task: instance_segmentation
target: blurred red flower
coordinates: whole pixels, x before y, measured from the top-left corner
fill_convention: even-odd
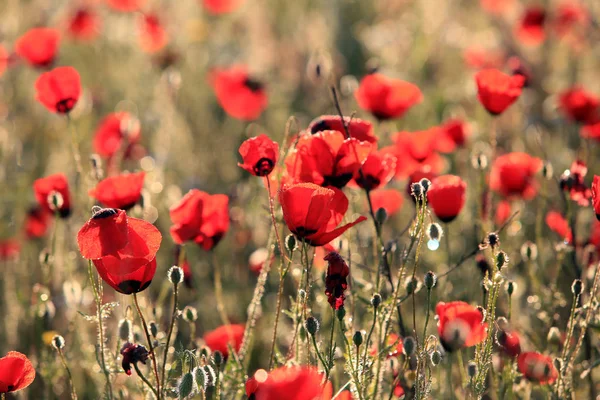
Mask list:
[[[46,67],[51,65],[54,61],[58,51],[60,40],[60,36],[59,31],[53,28],[32,28],[16,40],[15,45],[15,51],[19,56],[25,60],[31,65],[35,67]]]
[[[459,176],[453,175],[442,175],[431,180],[431,186],[427,193],[427,199],[434,212],[439,219],[444,222],[450,222],[456,218],[464,206],[465,200],[465,195],[467,184]]]
[[[313,120],[308,126],[308,130],[311,134],[315,134],[319,132],[332,130],[341,132],[346,135],[344,124],[347,124],[347,128],[351,138],[354,138],[360,141],[366,141],[374,144],[378,139],[375,135],[371,122],[357,118],[344,117],[344,122],[343,124],[341,116],[323,115]]]
[[[269,256],[269,251],[263,247],[258,249],[251,253],[248,260],[249,268],[252,272],[258,275],[261,271],[267,261],[267,257]]]
[[[394,177],[396,170],[396,166],[397,160],[396,156],[390,153],[380,152],[375,151],[369,154],[361,168],[355,173],[353,183],[366,190],[371,191],[378,188],[384,187]]]
[[[173,225],[170,229],[171,235],[176,244],[181,244],[190,240],[201,246],[207,251],[213,249],[220,241],[227,232],[229,228],[229,200],[227,196],[223,194],[219,194],[211,195],[205,192],[195,189],[188,192],[177,204],[170,208],[170,214]]]
[[[355,97],[360,107],[370,112],[379,120],[387,120],[401,117],[411,108],[422,101],[423,96],[419,88],[414,84],[397,79],[390,78],[378,73],[373,73],[365,76],[361,81],[359,87],[355,93]]]
[[[258,384],[254,394],[256,400],[277,400],[281,399],[292,400],[313,400],[317,399],[324,400],[331,400],[323,395],[324,387],[321,383],[323,379],[323,375],[315,368],[307,366],[284,366],[271,371],[263,382]]]
[[[598,122],[599,114],[600,99],[580,86],[575,86],[559,94],[559,106],[563,113],[571,120],[579,123],[590,124]]]
[[[382,190],[376,190],[370,193],[371,199],[374,211],[376,211],[380,208],[384,208],[389,218],[390,217],[396,214],[401,208],[403,204],[404,199],[401,192],[397,190],[393,189],[384,189]]]
[[[26,355],[15,351],[9,351],[6,356],[0,358],[0,393],[6,393],[19,391],[29,386],[34,381],[36,374],[35,369]]]
[[[69,187],[66,175],[59,173],[35,180],[33,184],[33,188],[36,199],[40,206],[53,215],[57,211],[61,218],[65,218],[69,216],[71,212],[71,203]],[[62,203],[56,211],[53,210],[51,206],[49,196],[55,192],[58,193],[62,198]]]
[[[9,61],[9,54],[5,48],[0,44],[0,77],[2,76],[8,67]]]
[[[117,291],[124,294],[130,294],[142,291],[150,285],[156,270],[156,254],[160,246],[162,236],[156,227],[146,221],[130,217],[122,210],[106,208],[97,210],[89,221],[85,223],[78,233],[77,240],[80,252],[83,257],[92,261],[102,279]]]
[[[551,211],[547,213],[545,220],[547,225],[547,226],[561,237],[561,239],[565,240],[569,243],[573,242],[572,241],[572,232],[570,228],[569,223],[559,212]]]
[[[81,86],[79,73],[72,67],[59,67],[47,72],[41,74],[35,83],[36,95],[37,100],[49,110],[56,113],[69,113],[75,106],[81,94]]]
[[[577,1],[566,0],[559,4],[556,9],[553,23],[555,31],[559,37],[571,36],[575,39],[581,38],[584,33],[586,28],[588,28],[591,22],[591,19],[589,11],[584,5]]]
[[[350,270],[347,264],[341,255],[336,252],[331,252],[324,257],[324,260],[328,262],[328,266],[325,281],[325,293],[332,308],[336,310],[344,306],[345,295],[344,292],[348,287],[346,278],[349,276]]]
[[[0,261],[5,261],[15,259],[19,256],[21,250],[21,246],[19,242],[15,239],[0,239]]]
[[[500,68],[504,65],[505,59],[505,55],[502,51],[491,49],[485,49],[477,47],[469,47],[462,52],[463,59],[466,65],[471,68],[476,69]]]
[[[509,357],[514,358],[518,357],[521,352],[520,337],[516,331],[501,329],[499,329],[497,333],[497,342],[500,346],[504,354],[505,354]]]
[[[508,10],[510,6],[514,3],[514,0],[480,0],[480,4],[483,9],[488,12],[492,14],[500,14]]]
[[[588,139],[592,139],[596,141],[600,141],[600,121],[597,122],[588,124],[583,126],[580,130],[580,137]]]
[[[86,8],[80,8],[75,10],[67,22],[67,33],[74,39],[82,41],[91,41],[97,38],[100,32],[101,26],[101,21],[100,16],[90,9]]]
[[[158,17],[158,15],[149,13],[142,16],[139,21],[139,43],[142,50],[151,54],[158,52],[166,46],[169,40],[169,36]]]
[[[146,0],[106,0],[107,4],[112,8],[117,11],[124,12],[130,12],[139,10],[146,2]]]
[[[409,176],[418,170],[429,170],[432,174],[437,174],[441,172],[444,166],[444,161],[438,152],[442,150],[438,147],[443,143],[447,144],[451,141],[443,141],[442,138],[445,134],[439,127],[433,127],[424,131],[412,132],[399,132],[392,135],[394,145],[386,147],[380,150],[382,152],[389,152],[395,155],[398,161],[396,164],[396,178],[401,179]],[[444,150],[448,150],[447,146]]]
[[[546,19],[546,12],[543,7],[533,6],[526,9],[515,29],[515,35],[524,45],[540,45],[545,39],[546,35],[544,27]]]
[[[129,156],[132,150],[132,146],[139,141],[141,136],[140,129],[140,125],[138,119],[125,112],[117,112],[109,114],[102,120],[95,133],[93,141],[94,151],[103,157],[110,158],[122,149],[125,157]]]
[[[585,207],[589,205],[589,200],[592,196],[592,191],[587,186],[584,181],[585,176],[587,175],[588,169],[585,163],[580,160],[574,160],[569,170],[567,170],[561,175],[560,182],[560,186],[563,191],[567,191],[571,200],[577,202],[580,206]]]
[[[511,205],[509,201],[503,200],[498,203],[496,207],[495,218],[495,222],[496,226],[502,226],[508,219],[511,215]]]
[[[486,69],[478,72],[475,76],[478,92],[478,98],[480,102],[491,115],[498,115],[502,113],[512,104],[516,101],[521,94],[523,85],[525,80],[521,75],[510,76],[496,69]]]
[[[138,172],[136,173],[125,173],[107,178],[99,182],[96,186],[87,193],[106,207],[127,210],[131,208],[138,202],[141,197],[141,193],[144,184],[145,172]]]
[[[482,342],[486,338],[487,324],[483,322],[484,317],[480,309],[462,301],[454,301],[449,303],[439,302],[436,307],[436,313],[438,317],[438,332],[441,344],[448,351],[454,351],[461,348],[474,346]]]
[[[212,352],[219,351],[227,358],[229,354],[228,346],[229,344],[236,352],[240,350],[245,330],[245,325],[241,324],[233,324],[231,325],[224,325],[217,328],[204,334],[204,340]]]
[[[26,216],[24,229],[26,236],[30,239],[37,238],[41,237],[45,235],[48,229],[50,223],[51,215],[46,209],[38,206],[32,208],[28,211]]]
[[[517,363],[518,363],[518,368],[525,378],[531,381],[541,384],[551,384],[557,380],[558,372],[554,366],[552,358],[536,352],[524,352],[519,355]]]
[[[209,13],[217,15],[222,14],[230,13],[235,11],[243,4],[245,0],[202,0],[203,4],[205,8]]]
[[[600,176],[594,175],[593,181],[591,189],[592,197],[592,205],[597,218],[600,222]]]
[[[526,153],[518,152],[513,152],[497,157],[492,166],[490,174],[490,188],[506,197],[521,197],[526,200],[534,198],[537,193],[537,183],[535,180],[535,174],[539,171],[542,166],[542,162],[539,158],[533,157]]]
[[[301,183],[299,184],[287,185],[280,190],[279,197],[282,208],[284,219],[290,231],[300,239],[314,246],[322,246],[343,234],[346,230],[359,223],[366,220],[365,216],[361,216],[353,222],[337,227],[342,220],[348,208],[348,200],[342,191],[335,189],[324,188],[311,183]]]
[[[450,119],[443,123],[440,127],[444,133],[445,138],[453,143],[455,147],[460,147],[464,146],[468,137],[470,133],[468,124],[464,121],[460,119]],[[449,146],[451,152],[455,149],[451,146]]]
[[[244,162],[237,165],[256,176],[266,176],[271,173],[277,162],[279,154],[279,145],[264,134],[262,134],[256,137],[253,137],[243,142],[239,149],[239,152]]]
[[[226,69],[215,69],[211,74],[209,79],[219,103],[226,113],[235,118],[243,120],[253,120],[257,119],[267,106],[268,100],[266,92],[263,83],[252,78],[248,73],[245,67],[241,66],[236,66]]]
[[[518,57],[514,56],[507,59],[507,67],[510,71],[512,76],[518,75],[522,76],[524,79],[523,87],[529,87],[532,78],[530,69],[526,66],[522,59]]]

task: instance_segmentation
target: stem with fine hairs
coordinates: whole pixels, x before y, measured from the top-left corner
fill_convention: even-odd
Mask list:
[[[137,293],[133,293],[134,304],[140,318],[144,332],[147,341],[154,373],[156,381],[157,387],[156,386],[157,399],[159,400],[162,398],[161,394],[160,385],[160,381],[157,364],[157,360],[152,342],[146,321],[140,308],[137,297]]]
[[[221,320],[224,325],[230,325],[229,319],[226,313],[224,302],[223,300],[222,285],[221,268],[220,263],[217,262],[215,253],[212,251],[212,255],[214,270],[214,284],[215,296],[217,304],[217,309],[219,313]]]
[[[171,320],[165,348],[163,354],[163,360],[161,374],[162,379],[161,381],[161,385],[163,392],[165,389],[166,369],[166,365],[168,354],[170,342],[172,335],[175,323],[178,313],[178,288],[179,282],[173,281],[173,288],[174,289],[173,296],[173,308]]]

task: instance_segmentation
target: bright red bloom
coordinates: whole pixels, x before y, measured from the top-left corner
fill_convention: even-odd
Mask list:
[[[514,0],[480,0],[480,4],[483,9],[488,12],[492,14],[500,14],[506,11],[514,2]]]
[[[401,117],[411,108],[422,101],[423,96],[419,88],[414,84],[397,79],[390,78],[378,73],[372,73],[364,77],[361,81],[359,87],[355,93],[355,97],[360,107],[370,112],[379,120],[387,120]]]
[[[585,125],[580,129],[580,136],[583,138],[592,139],[596,141],[600,141],[600,121],[598,121],[598,122]]]
[[[466,140],[470,133],[468,124],[464,121],[459,119],[450,119],[440,126],[443,132],[445,137],[453,143],[455,147],[460,147],[465,146]]]
[[[53,28],[32,28],[16,40],[15,45],[15,51],[19,56],[27,61],[31,65],[35,67],[47,67],[53,63],[58,51],[60,40],[60,36],[59,31]]]
[[[537,183],[535,180],[535,175],[543,165],[541,160],[526,153],[518,152],[513,152],[497,157],[492,166],[490,176],[490,188],[506,197],[521,197],[526,200],[534,198],[537,193]]]
[[[324,188],[311,183],[301,183],[284,186],[279,193],[279,198],[282,208],[284,220],[290,231],[300,239],[314,246],[322,246],[340,236],[348,229],[367,219],[363,216],[348,224],[338,227],[348,208],[348,200],[342,191],[335,189]]]
[[[551,384],[557,380],[558,372],[554,366],[552,358],[536,352],[524,352],[519,355],[518,360],[518,369],[528,380],[542,384]]]
[[[474,346],[482,342],[486,338],[487,324],[483,322],[483,314],[478,308],[461,301],[454,301],[449,303],[439,302],[436,307],[436,313],[438,317],[438,332],[441,343],[447,351],[453,351],[461,348]]]
[[[502,226],[508,219],[511,215],[511,205],[509,201],[503,200],[498,203],[496,207],[495,220],[496,226]]]
[[[450,222],[456,218],[464,206],[465,200],[465,195],[467,184],[459,176],[451,175],[445,175],[432,179],[431,186],[427,193],[427,199],[437,217],[444,222]]]
[[[144,183],[145,172],[139,172],[137,173],[125,173],[107,178],[99,182],[96,186],[87,193],[106,207],[127,210],[131,208],[140,200]]]
[[[69,35],[76,40],[89,41],[96,39],[100,32],[101,26],[101,18],[93,11],[86,8],[79,8],[71,15],[67,23],[67,27],[66,28]]]
[[[546,35],[544,27],[546,19],[546,10],[542,7],[533,6],[526,9],[519,23],[515,29],[515,34],[522,43],[526,45],[540,45],[545,39]]]
[[[344,121],[347,126],[348,131],[351,137],[361,141],[366,141],[372,143],[376,143],[378,139],[375,135],[371,122],[357,118],[344,117]],[[324,115],[313,120],[309,125],[307,130],[312,134],[332,130],[342,132],[345,136],[346,132],[340,116]]]
[[[146,52],[152,54],[162,50],[167,44],[169,40],[169,36],[156,14],[144,14],[139,22],[139,41],[141,49]]]
[[[124,155],[127,156],[131,153],[132,145],[140,141],[140,125],[137,119],[126,112],[116,112],[107,115],[101,122],[96,131],[93,141],[94,151],[103,157],[110,158],[121,149],[124,148]]]
[[[228,345],[230,345],[236,352],[240,350],[245,330],[245,325],[241,324],[235,324],[231,325],[224,325],[215,329],[215,330],[205,333],[204,340],[212,352],[219,351],[227,358],[229,354]]]
[[[514,358],[520,355],[521,353],[520,336],[514,331],[500,329],[497,334],[497,342],[500,346],[502,350],[508,357]]]
[[[551,211],[547,213],[545,220],[550,229],[559,235],[561,239],[565,239],[568,243],[572,242],[572,232],[570,228],[569,223],[561,214],[555,211]]]
[[[360,187],[369,191],[385,186],[394,176],[396,172],[397,157],[390,153],[373,152],[369,154],[361,168],[354,176],[354,182]]]
[[[570,169],[564,172],[560,179],[560,186],[562,190],[569,192],[570,199],[578,203],[580,206],[585,207],[589,205],[589,200],[592,196],[592,191],[587,186],[584,181],[584,179],[588,171],[586,164],[582,161],[576,159],[571,165]]]
[[[577,1],[565,1],[557,6],[553,23],[555,30],[559,37],[563,37],[571,35],[577,38],[584,33],[585,29],[589,27],[591,20],[589,10],[582,4]]]
[[[386,356],[388,359],[393,357],[397,357],[403,353],[403,341],[401,337],[395,333],[389,333],[386,340],[386,344],[384,348],[385,350],[387,347],[387,352]],[[377,356],[378,352],[383,350],[379,350],[377,344],[375,343],[373,348],[371,349],[370,353],[373,357]]]
[[[25,226],[24,228],[26,236],[31,239],[41,237],[45,235],[48,229],[50,223],[51,215],[45,208],[39,207],[35,207],[30,209],[27,213],[25,221]]]
[[[245,0],[202,0],[205,8],[209,13],[217,15],[222,14],[230,13],[235,11],[243,4]]]
[[[336,310],[344,305],[345,296],[344,292],[348,286],[346,278],[349,276],[350,270],[347,264],[341,255],[336,252],[331,252],[323,259],[328,262],[328,266],[325,281],[325,293],[332,308]]]
[[[559,96],[559,105],[564,114],[571,120],[579,123],[590,124],[598,122],[599,114],[600,99],[580,86],[576,86],[563,92]]]
[[[531,71],[519,57],[513,56],[508,59],[507,63],[507,67],[510,71],[512,76],[518,75],[522,76],[524,79],[523,87],[529,87],[532,78]]]
[[[239,152],[243,160],[243,164],[238,162],[238,165],[255,176],[266,176],[270,174],[277,163],[279,152],[279,145],[264,134],[262,134],[256,137],[253,137],[243,142],[239,149]]]
[[[0,393],[4,393],[15,392],[26,388],[34,381],[36,374],[35,369],[29,359],[24,354],[14,351],[9,351],[6,356],[0,359]]]
[[[399,132],[392,135],[393,145],[379,150],[382,152],[390,152],[395,155],[398,161],[396,165],[396,178],[401,179],[409,176],[419,170],[428,170],[435,174],[440,173],[443,169],[444,165],[444,161],[438,152],[442,150],[438,147],[442,144],[450,141],[443,141],[444,132],[438,127],[433,127],[424,131],[412,132]],[[447,147],[443,150],[449,150]]]
[[[220,241],[227,232],[229,228],[229,200],[227,196],[223,194],[219,194],[211,195],[205,192],[195,189],[188,192],[179,202],[170,209],[170,214],[173,225],[170,230],[173,240],[178,244],[182,244],[187,241],[192,241],[201,246],[207,251],[213,249]]]
[[[236,66],[226,69],[216,69],[211,75],[210,81],[216,96],[219,103],[226,113],[235,118],[243,120],[253,120],[257,119],[267,106],[268,100],[266,92],[263,83],[251,77],[244,66]]]
[[[76,69],[72,67],[58,67],[39,76],[35,84],[36,94],[36,99],[50,111],[56,113],[69,113],[75,106],[81,94],[81,89],[80,76]]]
[[[21,250],[21,246],[19,242],[15,239],[3,239],[5,240],[0,239],[0,261],[3,261],[15,259],[19,256]]]
[[[69,216],[71,212],[69,187],[67,179],[65,175],[61,173],[38,179],[34,182],[33,187],[36,199],[41,207],[53,214],[56,212],[50,207],[49,198],[52,193],[57,192],[62,196],[62,204],[57,211],[61,217],[65,218]]]
[[[146,0],[106,0],[107,4],[112,8],[117,11],[124,12],[130,12],[138,10],[145,4]]]
[[[388,189],[386,190],[377,190],[370,193],[371,199],[372,204],[375,211],[382,207],[386,212],[389,218],[390,217],[396,214],[401,208],[403,204],[404,199],[401,192],[397,190],[393,189]]]
[[[5,48],[1,45],[0,46],[0,77],[2,76],[8,67],[9,61],[9,54]]]
[[[502,113],[512,104],[516,101],[521,94],[524,82],[524,78],[519,75],[511,76],[495,69],[486,69],[478,72],[475,76],[476,83],[478,88],[478,99],[490,114],[494,115],[498,115]]]
[[[258,388],[254,394],[256,400],[277,400],[281,399],[292,400],[310,400],[321,399],[324,389],[322,383],[323,376],[316,368],[304,366],[300,366],[286,367],[284,366],[271,371],[265,381],[259,384]]]
[[[475,69],[500,68],[504,65],[505,59],[505,54],[498,50],[483,49],[476,47],[470,47],[463,51],[463,59],[466,66]]]
[[[594,175],[591,191],[592,191],[592,205],[597,218],[600,222],[600,176]]]
[[[286,161],[286,166],[289,174],[294,177],[297,182],[311,182],[325,187],[330,186],[342,188],[351,180],[365,161],[371,150],[371,144],[367,142],[361,142],[354,138],[346,139],[344,134],[338,131],[323,131],[313,135],[304,133],[300,138],[295,149]]]

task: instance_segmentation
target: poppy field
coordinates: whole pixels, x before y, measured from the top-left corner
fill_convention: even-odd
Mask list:
[[[0,9],[0,399],[201,399],[295,400],[488,399],[600,399],[600,161],[600,3],[594,0],[339,0],[335,1],[219,0],[3,0]]]

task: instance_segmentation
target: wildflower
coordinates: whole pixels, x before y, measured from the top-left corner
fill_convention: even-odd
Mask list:
[[[505,354],[509,357],[514,358],[518,357],[521,352],[520,337],[517,332],[507,329],[501,329],[499,328],[496,335],[496,340],[498,344],[501,348],[504,354]]]
[[[344,292],[348,286],[346,278],[347,278],[350,272],[348,265],[338,252],[330,252],[324,259],[328,262],[328,266],[325,281],[325,293],[332,308],[337,309],[343,307],[345,298]]]
[[[273,400],[278,399],[301,400],[313,400],[322,396],[325,389],[321,383],[323,376],[316,368],[307,366],[284,366],[273,370],[267,374],[260,374],[256,380],[251,387],[255,400]]]
[[[238,163],[238,165],[255,176],[266,176],[270,174],[277,163],[279,152],[279,145],[264,134],[262,134],[256,137],[253,137],[245,141],[239,148],[239,152],[243,159],[243,163]]]
[[[461,301],[454,301],[449,303],[439,302],[436,307],[436,313],[438,317],[438,333],[442,344],[446,351],[454,351],[464,347],[470,347],[480,343],[486,338],[487,323],[483,323],[483,314],[478,308]]]
[[[535,180],[535,174],[539,171],[542,166],[542,161],[526,153],[514,152],[497,157],[492,166],[490,174],[490,188],[506,197],[520,197],[526,200],[534,198],[537,193],[538,186]]]
[[[390,78],[378,73],[373,73],[365,76],[361,81],[357,91],[355,93],[355,97],[360,107],[370,112],[379,120],[387,120],[401,117],[411,108],[422,101],[423,96],[419,88],[414,84],[397,79]]]
[[[266,92],[263,83],[251,77],[244,66],[235,66],[227,69],[217,69],[212,72],[210,81],[218,101],[221,106],[228,114],[234,118],[244,120],[253,120],[257,119],[267,106],[268,101]]]
[[[116,11],[123,12],[130,12],[137,11],[145,4],[146,0],[106,0],[109,6]]]
[[[360,188],[370,191],[384,186],[395,176],[397,159],[395,155],[389,153],[375,152],[371,152],[367,157],[359,170],[354,174],[354,181]]]
[[[21,250],[21,246],[19,242],[15,239],[0,239],[0,261],[5,261],[10,260],[17,259],[19,255]]]
[[[41,178],[36,180],[33,185],[35,196],[40,206],[49,213],[53,214],[56,212],[63,218],[68,217],[71,213],[71,204],[69,187],[67,179],[65,175],[60,173]],[[53,193],[58,193],[62,198],[62,204],[53,211],[51,204],[49,204],[48,199]]]
[[[101,24],[100,18],[93,10],[83,7],[76,10],[69,18],[67,25],[67,33],[73,38],[82,41],[91,41],[95,39],[100,32]]]
[[[519,355],[517,363],[518,363],[518,368],[525,378],[529,380],[543,385],[546,384],[551,384],[558,378],[558,372],[554,366],[551,357],[542,355],[542,354],[535,352],[524,352]]]
[[[142,191],[145,175],[144,171],[136,173],[125,173],[110,177],[103,180],[98,183],[95,188],[91,189],[88,194],[96,199],[106,207],[127,210],[133,207],[142,198]]]
[[[122,356],[122,367],[127,375],[131,375],[131,365],[140,362],[145,365],[149,355],[149,354],[146,348],[142,345],[127,342],[121,347],[120,353]]]
[[[460,177],[453,175],[444,175],[436,178],[432,181],[432,186],[427,195],[428,202],[437,217],[444,222],[450,222],[456,218],[464,206],[465,200],[465,193],[467,185]]]
[[[224,325],[212,331],[205,333],[204,340],[212,352],[219,351],[227,358],[229,354],[228,344],[237,352],[241,346],[244,334],[245,328],[244,324],[236,324],[232,325]]]
[[[380,189],[374,191],[370,193],[372,205],[375,210],[384,209],[388,218],[398,213],[403,205],[404,199],[403,195],[398,190],[392,189]]]
[[[478,72],[475,77],[478,89],[478,99],[490,114],[495,115],[500,115],[512,104],[516,101],[521,94],[524,78],[519,75],[512,76],[505,74],[498,70],[494,69],[487,69]]]
[[[124,158],[128,158],[133,154],[134,146],[140,139],[140,125],[138,120],[133,116],[126,112],[116,112],[109,114],[102,120],[95,133],[93,141],[93,147],[95,152],[101,156],[106,158],[110,158],[122,149]]]
[[[364,141],[372,143],[376,143],[378,139],[375,135],[371,122],[358,118],[344,117],[343,122],[341,116],[323,115],[313,120],[309,125],[307,129],[311,134],[315,134],[324,131],[334,130],[346,134],[346,129],[348,130],[350,137],[354,138],[362,142]]]
[[[50,222],[51,213],[47,209],[40,206],[36,206],[29,209],[26,216],[25,223],[25,233],[28,238],[32,239],[41,237],[45,235],[48,229]],[[63,203],[64,206],[64,200]]]
[[[60,36],[59,31],[53,28],[40,27],[31,29],[15,41],[15,52],[32,66],[37,67],[48,67],[53,63],[57,54],[60,42]]]
[[[0,358],[0,393],[6,393],[19,391],[29,386],[35,378],[36,374],[34,367],[28,358],[24,354],[14,351],[9,351],[5,357]]]
[[[590,188],[588,188],[584,181],[585,176],[587,175],[588,169],[585,163],[580,160],[575,160],[572,164],[569,170],[566,170],[561,177],[560,181],[561,189],[569,192],[570,199],[578,203],[579,205],[584,207],[589,205],[589,200],[592,195]]]
[[[547,213],[547,214],[545,219],[546,223],[551,230],[558,234],[561,238],[565,240],[569,243],[572,241],[572,232],[570,228],[569,223],[561,214],[555,211],[551,211]]]
[[[139,30],[139,43],[142,50],[147,53],[151,54],[156,53],[163,49],[168,43],[170,37],[156,14],[149,13],[143,15],[140,19],[138,28]]]
[[[39,76],[35,84],[36,95],[36,99],[49,110],[54,113],[67,114],[74,108],[81,94],[81,86],[79,73],[72,67],[58,67]]]
[[[210,13],[216,15],[221,14],[225,14],[230,13],[235,11],[243,4],[245,0],[202,0],[205,9]]]
[[[598,122],[599,115],[600,99],[595,95],[589,92],[581,86],[575,86],[562,92],[559,96],[559,106],[562,112],[571,120],[578,123],[590,124]]]
[[[544,27],[546,19],[546,12],[543,7],[533,6],[525,9],[524,13],[515,30],[515,34],[517,37],[523,44],[532,46],[541,44],[545,39],[546,35]]]
[[[592,189],[592,205],[597,218],[600,222],[600,177],[596,175],[594,175],[592,186],[591,191]]]
[[[449,147],[451,152],[454,147],[460,147],[464,146],[469,135],[469,128],[468,124],[464,121],[460,119],[450,119],[440,126],[443,132],[443,136],[454,145]]]

